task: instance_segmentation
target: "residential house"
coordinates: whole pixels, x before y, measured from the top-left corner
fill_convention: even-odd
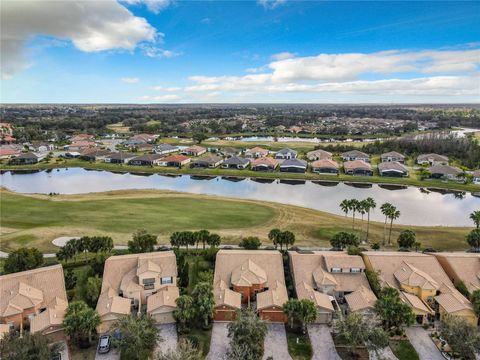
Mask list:
[[[353,151],[348,151],[341,154],[343,161],[354,161],[359,160],[364,162],[369,163],[370,161],[369,155],[365,153],[358,150],[351,150]]]
[[[22,153],[16,156],[11,158],[10,161],[11,164],[20,165],[24,165],[35,164],[39,162],[43,157],[40,156],[30,152],[28,153]]]
[[[177,146],[173,146],[169,144],[159,144],[153,148],[153,152],[157,154],[163,155],[168,154],[179,151],[179,149]]]
[[[106,157],[110,155],[111,153],[109,150],[93,148],[94,149],[87,149],[83,150],[80,154],[80,159],[88,161],[94,161],[98,160],[100,161],[104,161]]]
[[[199,156],[207,152],[206,148],[203,147],[198,145],[194,145],[181,151],[181,154],[191,156]]]
[[[390,151],[392,152],[387,152],[382,154],[381,157],[381,161],[382,163],[387,162],[397,162],[403,164],[404,164],[405,160],[405,156],[404,155],[394,151]]]
[[[324,150],[318,149],[308,152],[307,153],[307,159],[311,161],[324,160],[331,160],[332,158],[332,153],[329,152]]]
[[[326,323],[331,321],[335,311],[340,309],[345,304],[349,311],[360,312],[364,314],[371,313],[377,299],[371,290],[365,274],[365,266],[361,257],[350,255],[344,252],[322,251],[289,251],[290,266],[298,299],[310,299],[316,304],[318,312],[316,323]]]
[[[158,154],[146,154],[144,155],[138,156],[130,160],[129,160],[128,164],[130,165],[143,166],[152,166],[159,165],[159,164],[162,160],[163,156]]]
[[[282,256],[280,252],[267,250],[221,250],[217,253],[215,266],[214,283],[215,310],[214,321],[230,321],[235,319],[238,311],[242,309],[242,304],[253,307],[261,319],[273,322],[286,322],[287,318],[283,311],[282,307],[288,300],[288,295],[285,283]]]
[[[459,168],[447,165],[435,165],[429,168],[429,170],[432,178],[438,179],[459,180],[459,175],[463,173],[463,171]]]
[[[246,169],[250,163],[250,160],[248,159],[236,156],[233,156],[228,158],[221,164],[222,168],[229,169],[240,169],[238,170]]]
[[[117,164],[128,164],[130,160],[131,160],[138,156],[138,155],[130,153],[122,152],[117,152],[115,153],[111,153],[105,157],[104,161],[108,163]]]
[[[255,148],[247,149],[245,152],[245,157],[251,159],[263,158],[268,156],[269,152],[268,150],[260,147],[253,147]]]
[[[70,142],[72,143],[64,146],[64,150],[71,151],[82,151],[88,148],[92,148],[97,146],[97,144],[95,142],[86,140],[84,141],[80,141]]]
[[[8,147],[10,145],[5,145],[7,146],[0,146],[0,159],[9,159],[15,156],[17,156],[21,154],[21,150],[16,148]]]
[[[261,157],[253,160],[251,164],[251,169],[254,171],[274,171],[278,165],[278,161],[272,158],[268,157]]]
[[[422,165],[428,165],[432,166],[439,165],[448,165],[449,160],[447,156],[445,156],[433,153],[429,153],[431,154],[423,154],[418,156],[417,159],[417,164]]]
[[[416,324],[423,324],[438,319],[443,319],[447,314],[461,316],[471,323],[477,324],[477,318],[470,302],[455,289],[449,277],[445,272],[435,256],[413,252],[385,252],[369,251],[362,254],[367,268],[372,271],[379,272],[379,278],[382,285],[397,288],[400,292],[402,300],[411,306],[416,316]]]
[[[362,160],[354,160],[352,161],[348,161],[344,162],[344,168],[345,174],[357,176],[372,176],[373,174],[372,168],[370,164]]]
[[[456,286],[463,284],[470,293],[480,289],[480,253],[446,252],[431,253],[431,255],[435,256],[450,279]]]
[[[280,171],[283,172],[301,173],[305,173],[308,165],[306,161],[294,158],[289,159],[285,160],[280,164]]]
[[[480,184],[480,169],[475,171],[474,171],[472,175],[473,175],[472,182],[475,184]]]
[[[70,142],[80,142],[94,140],[94,135],[86,134],[87,133],[83,133],[74,135],[70,138]]]
[[[133,147],[131,146],[136,146],[142,144],[149,144],[153,143],[158,136],[151,134],[147,134],[143,133],[141,134],[137,134],[129,138],[127,142],[127,145]]]
[[[181,167],[189,163],[190,163],[191,159],[184,155],[179,154],[175,155],[172,155],[162,158],[160,162],[159,161],[159,166],[160,166]]]
[[[314,172],[320,174],[338,174],[339,170],[339,166],[337,162],[331,159],[322,159],[314,161],[311,165],[313,173]]]
[[[96,308],[103,323],[96,329],[100,333],[107,332],[115,321],[128,314],[145,312],[153,317],[156,322],[162,324],[175,322],[173,315],[176,305],[175,301],[179,296],[179,290],[177,286],[177,269],[175,253],[171,251],[161,252],[143,253],[109,257],[105,262],[101,291]]]
[[[28,148],[28,149],[32,151],[41,153],[50,152],[55,150],[55,147],[53,143],[43,142],[35,142],[35,141],[31,143],[33,144],[25,144]]]
[[[378,164],[378,168],[380,176],[391,177],[405,177],[409,174],[408,170],[405,165],[399,162],[394,161],[392,162],[382,162]]]
[[[242,151],[239,149],[230,147],[226,147],[219,150],[219,154],[220,154],[226,158],[229,158],[240,155]]]
[[[213,155],[206,155],[208,156],[203,156],[193,160],[191,164],[192,169],[193,168],[217,168],[224,161],[222,157]]]
[[[275,158],[278,159],[284,159],[282,160],[295,159],[297,156],[297,151],[288,148],[284,148],[275,153]]]
[[[0,324],[7,324],[10,330],[19,330],[20,332],[28,330],[32,333],[39,333],[56,339],[63,338],[62,324],[68,304],[64,281],[64,275],[62,265],[54,265],[36,269],[0,276]]]

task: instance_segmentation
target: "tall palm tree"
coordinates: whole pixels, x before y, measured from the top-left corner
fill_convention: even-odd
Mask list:
[[[341,210],[345,213],[345,217],[347,217],[348,213],[350,210],[350,200],[346,199],[344,199],[340,204],[340,206]]]
[[[389,210],[388,218],[390,219],[390,225],[388,243],[390,246],[391,242],[391,235],[392,231],[393,221],[399,218],[401,213],[399,212],[401,211],[397,210],[395,206],[391,206],[393,207]]]
[[[393,206],[392,204],[387,202],[387,203],[382,204],[380,208],[382,213],[385,217],[384,226],[384,232],[383,245],[385,245],[386,237],[386,229],[388,217],[388,213],[389,214],[391,209]]]
[[[356,212],[360,210],[360,202],[356,199],[352,199],[350,201],[349,199],[350,206],[350,210],[351,208],[353,215],[353,219],[352,228],[354,231],[355,227],[355,216]]]
[[[363,200],[362,200],[358,202],[358,211],[361,215],[361,225],[360,229],[362,232],[363,228],[364,220],[364,216],[366,213],[365,201]]]
[[[368,199],[363,200],[363,205],[367,213],[367,219],[366,238],[367,243],[368,241],[369,234],[369,230],[370,214],[371,210],[375,209],[377,205],[374,199],[370,197],[366,198]]]
[[[477,229],[479,229],[480,227],[480,210],[477,210],[472,212],[469,217],[474,223]]]

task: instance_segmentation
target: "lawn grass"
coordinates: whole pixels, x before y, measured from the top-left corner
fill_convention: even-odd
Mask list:
[[[198,344],[201,351],[204,358],[208,355],[210,348],[210,346],[212,331],[211,329],[207,330],[204,330],[200,328],[195,327],[191,327],[188,334],[183,334],[179,335],[178,340],[185,339],[189,340],[189,337],[194,337],[198,339]]]
[[[298,334],[287,330],[286,334],[287,334],[288,351],[293,360],[309,360],[313,357],[313,352],[309,336],[308,335]],[[296,342],[298,338],[298,343]]]
[[[411,344],[408,340],[400,340],[396,341],[392,340],[390,342],[390,346],[394,354],[397,358],[399,360],[418,360],[419,358],[417,353]]]

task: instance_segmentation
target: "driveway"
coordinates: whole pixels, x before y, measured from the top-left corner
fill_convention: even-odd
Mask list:
[[[263,359],[267,359],[270,355],[275,360],[292,360],[292,359],[288,352],[288,348],[285,327],[283,324],[267,324],[268,330],[265,340],[264,347],[264,354]]]
[[[397,358],[393,353],[390,347],[387,347],[378,352],[378,357],[374,352],[370,352],[369,355],[370,360],[398,360]]]
[[[206,358],[208,360],[215,360],[224,359],[229,349],[229,344],[230,340],[228,337],[228,333],[227,322],[213,322],[210,350]]]
[[[341,359],[336,351],[334,343],[331,334],[330,329],[327,325],[317,324],[312,324],[308,326],[308,332],[313,350],[313,360],[341,360]]]
[[[420,360],[444,360],[444,359],[440,352],[433,342],[429,335],[427,331],[421,327],[410,327],[406,329],[406,334],[412,345],[418,353]]]
[[[106,354],[99,354],[96,351],[95,360],[119,360],[120,358],[120,354],[118,350],[113,348]]]
[[[165,354],[172,351],[175,351],[177,347],[177,333],[176,324],[175,323],[171,324],[166,324],[158,325],[158,327],[162,341],[158,342],[155,352],[158,354]]]

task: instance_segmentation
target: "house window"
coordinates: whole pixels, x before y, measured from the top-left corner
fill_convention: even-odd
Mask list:
[[[14,322],[8,322],[8,325],[10,330],[14,330],[15,327]]]
[[[155,278],[146,278],[148,279],[143,279],[144,289],[146,290],[153,289],[155,284]]]
[[[171,277],[162,277],[161,279],[161,283],[162,285],[167,284],[172,284],[173,282],[173,278]]]
[[[363,271],[359,268],[351,268],[350,271],[352,273],[360,273]]]
[[[342,268],[334,267],[332,269],[331,267],[331,272],[334,273],[340,273],[342,272]]]

